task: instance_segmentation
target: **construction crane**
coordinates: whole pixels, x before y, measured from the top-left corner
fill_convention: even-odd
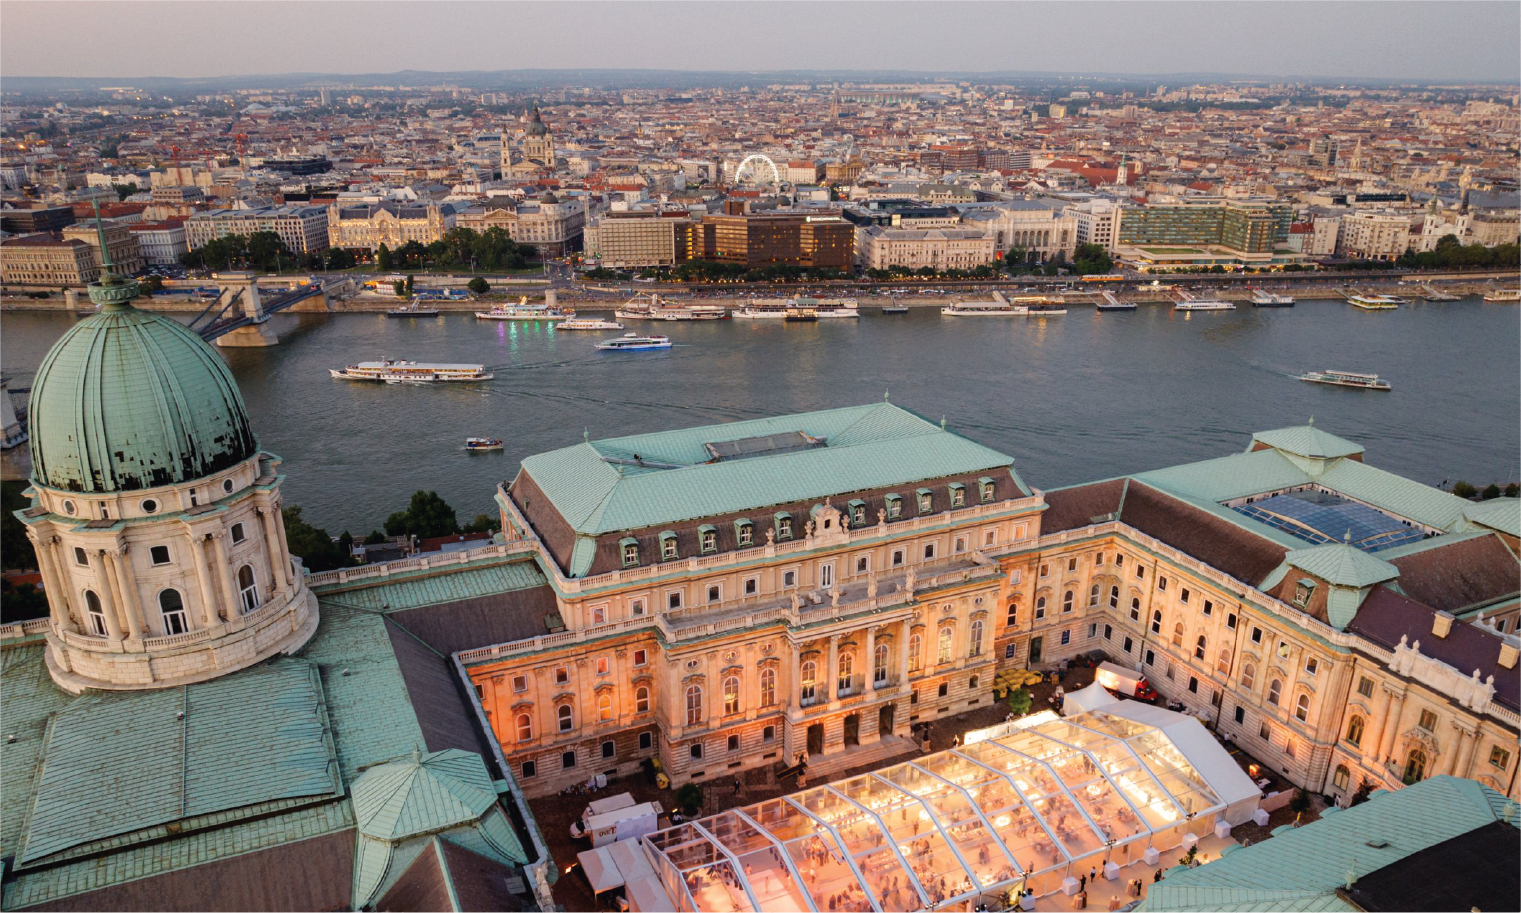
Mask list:
[[[175,182],[177,186],[185,186],[181,163],[181,149],[176,145],[171,145],[172,158],[175,166]]]
[[[240,168],[240,177],[246,180],[246,142],[248,138],[246,134],[239,133],[235,135],[236,145]]]

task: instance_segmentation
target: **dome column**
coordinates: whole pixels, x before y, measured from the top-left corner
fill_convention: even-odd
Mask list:
[[[217,627],[220,622],[217,606],[218,599],[207,562],[204,537],[199,538],[192,536],[192,545],[194,552],[193,564],[200,596],[203,622],[208,630]]]
[[[231,557],[227,546],[225,530],[218,530],[209,534],[213,540],[217,558],[218,573],[225,603],[225,617],[230,624],[240,618],[241,612],[236,587],[232,576]]]
[[[134,576],[125,558],[125,547],[118,547],[117,549],[104,551],[103,556],[107,568],[118,591],[118,604],[127,628],[129,640],[142,641],[144,624]]]
[[[104,550],[92,550],[88,560],[99,590],[98,596],[102,604],[102,613],[109,641],[119,649],[119,644],[123,637],[120,617],[117,613],[117,602],[111,578],[115,575],[110,573],[105,564]]]
[[[272,587],[276,593],[282,593],[286,590],[288,582],[288,563],[285,559],[282,545],[271,508],[262,508],[257,511],[261,518],[267,545],[266,552],[270,565]]]
[[[34,549],[37,553],[52,617],[55,625],[61,630],[77,633],[78,627],[73,620],[69,608],[70,604],[69,591],[58,568],[55,545],[57,536],[34,542]]]

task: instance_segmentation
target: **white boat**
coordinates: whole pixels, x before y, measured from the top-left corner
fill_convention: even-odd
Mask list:
[[[1482,300],[1488,302],[1521,302],[1521,289],[1497,289],[1484,295]]]
[[[993,291],[991,300],[967,301],[956,301],[941,309],[941,314],[949,316],[1026,316],[1035,312],[1037,308],[1053,308],[1065,314],[1065,308],[1051,304],[1047,298],[1037,296],[1009,298],[997,291]]]
[[[1367,310],[1373,310],[1396,309],[1405,301],[1397,296],[1381,295],[1358,295],[1350,295],[1347,300],[1351,304],[1356,307]]]
[[[466,438],[465,449],[470,452],[490,451],[503,449],[504,445],[502,439],[475,437]]]
[[[667,336],[659,335],[642,335],[635,333],[627,333],[622,337],[606,340],[596,344],[596,349],[604,351],[623,351],[670,348],[672,344]]]
[[[349,365],[342,369],[329,369],[333,378],[365,381],[384,382],[393,384],[410,383],[478,382],[490,380],[495,376],[479,364],[430,363],[386,358],[381,361],[361,362]]]
[[[1235,309],[1234,303],[1219,299],[1203,299],[1197,298],[1186,292],[1178,291],[1179,299],[1174,305],[1174,310],[1195,311],[1207,311],[1230,310]]]
[[[632,319],[678,321],[715,320],[728,317],[727,308],[715,305],[683,304],[674,304],[652,293],[646,297],[636,296],[615,312],[617,319]]]
[[[476,318],[483,320],[562,320],[576,317],[574,310],[550,305],[546,302],[529,303],[526,296],[521,296],[516,305],[498,305],[487,311],[475,311]]]
[[[620,330],[624,328],[623,324],[611,321],[591,318],[573,318],[560,321],[554,325],[556,330]]]
[[[1270,293],[1260,288],[1253,290],[1251,302],[1254,307],[1291,307],[1295,305],[1295,300],[1292,296]]]
[[[1315,383],[1384,391],[1392,390],[1390,383],[1380,379],[1378,375],[1343,371],[1328,370],[1322,371],[1311,371],[1301,375],[1300,380]]]
[[[736,309],[732,317],[750,319],[812,319],[859,318],[858,302],[852,298],[832,299],[800,298],[757,301]]]

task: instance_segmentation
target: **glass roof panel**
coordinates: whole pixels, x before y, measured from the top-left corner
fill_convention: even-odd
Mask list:
[[[1148,732],[1155,731],[1155,728],[1108,713],[1102,710],[1093,710],[1071,718],[1072,723],[1123,738],[1129,738]]]
[[[686,885],[699,909],[716,913],[740,913],[754,910],[732,865],[725,860],[684,873]]]
[[[924,904],[914,887],[913,879],[904,868],[897,855],[885,847],[858,858],[858,865],[873,896],[884,911],[908,911],[921,909]]]

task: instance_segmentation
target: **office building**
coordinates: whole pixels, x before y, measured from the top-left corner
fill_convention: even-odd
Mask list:
[[[730,211],[720,215],[710,215],[688,226],[678,226],[678,259],[702,259],[741,264],[752,268],[781,264],[848,270],[852,267],[854,254],[854,226],[836,213],[827,211],[814,214],[791,212],[745,212],[731,201]]]
[[[664,216],[655,212],[610,212],[602,215],[593,228],[587,230],[585,248],[588,258],[596,258],[601,265],[617,269],[669,266],[676,264],[676,229],[678,224],[688,220]]]
[[[179,264],[188,247],[183,220],[177,219],[163,222],[139,223],[130,226],[130,232],[137,240],[142,259],[148,265],[166,266]]]
[[[975,228],[889,228],[873,225],[857,229],[856,242],[860,267],[868,269],[906,268],[915,270],[927,267],[937,271],[973,269],[993,262],[995,258],[995,240],[983,231]]]
[[[288,249],[296,253],[308,253],[329,247],[328,210],[327,206],[298,206],[268,207],[243,210],[220,210],[198,213],[185,221],[187,245],[193,251],[213,239],[232,235],[248,235],[258,232],[274,232]]]
[[[94,253],[94,247],[76,239],[65,240],[53,234],[45,233],[18,238],[0,240],[0,280],[7,286],[33,285],[56,289],[66,286],[79,286],[95,280],[99,273],[99,265]]]

